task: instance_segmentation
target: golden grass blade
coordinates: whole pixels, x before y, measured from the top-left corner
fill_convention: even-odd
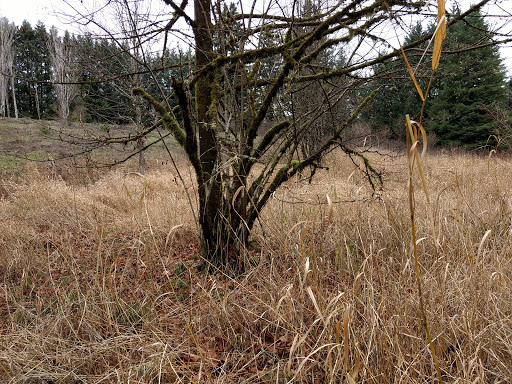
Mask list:
[[[329,211],[327,220],[325,220],[323,224],[324,228],[324,229],[328,227],[331,224],[333,215],[333,205],[331,200],[329,196],[327,194],[326,196],[327,202],[329,207]]]
[[[357,380],[358,373],[361,366],[361,360],[358,353],[355,357],[356,363],[355,361],[355,366],[350,375],[352,376],[354,380]]]
[[[428,189],[426,179],[421,160],[425,156],[427,145],[427,138],[426,131],[420,122],[411,121],[409,115],[406,115],[407,130],[412,137],[413,135],[413,143],[409,152],[409,156],[414,156],[413,162],[409,161],[412,173],[415,161],[418,166],[418,171],[421,178],[423,190],[426,197],[428,214],[432,233],[432,237],[437,248],[439,242],[436,235],[430,195]],[[418,138],[418,132],[421,133],[423,144],[423,150],[421,156],[419,154],[417,150]],[[419,129],[413,130],[413,125]]]
[[[489,235],[490,235],[492,231],[490,229],[486,231],[479,244],[479,245],[477,253],[477,258],[479,258],[482,252],[484,244]]]
[[[169,231],[166,237],[165,246],[166,249],[168,245],[171,238],[171,237],[178,228],[183,227],[183,224],[179,224],[174,226],[169,230]]]
[[[353,282],[353,292],[354,296],[357,296],[358,294],[359,288],[360,286],[359,281],[364,274],[366,272],[362,271],[356,276]]]
[[[419,128],[419,132],[421,133],[422,139],[423,147],[421,155],[422,159],[426,153],[427,147],[427,136],[426,131],[421,122],[417,122],[413,121],[412,123],[416,124]]]
[[[420,174],[423,189],[426,196],[427,201],[430,205],[430,196],[429,194],[425,176],[422,165],[421,161],[420,156],[417,150],[417,145],[415,145],[414,152],[415,159],[418,165],[418,170]],[[415,144],[419,143],[416,140]]]
[[[9,372],[0,361],[0,368],[2,368],[3,372],[4,372],[10,380],[12,377]]]
[[[415,164],[415,158],[416,148],[418,144],[418,138],[409,115],[407,113],[406,118],[406,127],[407,147],[407,151],[409,170],[411,172],[413,171]]]
[[[406,119],[407,129],[410,135],[413,136],[413,142],[408,153],[410,157],[409,163],[411,172],[413,170],[415,162],[418,164],[418,170],[421,178],[423,190],[425,194],[428,205],[428,207],[432,231],[434,240],[436,239],[433,215],[431,207],[431,202],[427,184],[420,156],[417,150],[418,138],[416,132],[412,129],[413,124],[419,127],[419,132],[421,133],[424,144],[422,153],[421,157],[423,157],[425,153],[427,146],[427,141],[426,132],[423,126],[419,122],[411,121],[409,115],[406,115]],[[437,245],[437,239],[436,242]]]
[[[295,374],[291,378],[287,383],[294,383],[298,381],[295,381],[298,375],[303,369],[306,364],[312,360],[310,359],[323,349],[329,348],[334,345],[332,343],[330,344],[325,344],[321,345],[313,350],[309,354],[304,357],[302,361],[297,368],[294,369]]]
[[[414,167],[415,155],[416,150],[417,152],[417,146],[419,143],[418,141],[414,141],[409,150],[410,160],[411,158],[412,164],[411,162],[412,167],[411,169],[415,168]]]
[[[344,348],[343,361],[344,367],[343,372],[349,372],[349,364],[348,360],[349,352],[349,336],[348,332],[349,314],[349,309],[348,305],[346,305],[344,314],[343,319],[343,324],[344,344]]]
[[[401,46],[401,51],[408,69],[410,76],[413,81],[415,86],[422,101],[425,101],[425,98],[421,89],[416,79],[413,71],[407,59],[405,52]]]
[[[129,172],[124,175],[124,177],[126,177],[132,175],[138,176],[144,179],[147,178],[144,175],[138,172]]]
[[[309,257],[307,257],[305,263],[304,271],[304,275],[302,283],[303,286],[305,286],[306,280],[308,275],[310,271],[310,264]]]
[[[287,258],[287,257],[288,251],[287,253],[288,247],[288,239],[290,235],[294,230],[297,227],[305,223],[307,223],[307,221],[301,221],[292,226],[292,227],[288,232],[284,242],[284,255],[286,260]]]
[[[418,171],[419,171],[422,183],[422,185],[428,204],[430,204],[430,198],[424,172],[423,173],[423,168],[421,162],[419,158],[419,155],[416,151],[416,160],[418,164]]]
[[[440,60],[442,48],[442,44],[446,36],[446,20],[444,15],[438,25],[436,29],[433,51],[432,66],[432,70],[437,70]]]
[[[445,0],[438,0],[438,24],[435,33],[435,37],[433,51],[432,66],[432,70],[437,70],[441,56],[442,44],[446,36],[446,21]]]
[[[444,39],[446,35],[446,17],[445,0],[438,0],[438,15],[437,20],[438,18],[438,24],[442,24],[443,21],[445,24],[444,35],[441,37]]]
[[[310,297],[317,312],[325,327],[327,327],[327,323],[318,305],[317,301],[311,288],[311,286],[308,286],[306,289],[307,292]]]
[[[300,343],[299,340],[299,335],[298,333],[295,335],[290,348],[289,355],[288,369],[290,370],[292,365],[293,357],[295,351]]]
[[[489,171],[490,168],[490,162],[493,155],[496,157],[497,153],[496,149],[494,149],[490,151],[488,156],[487,167]]]
[[[278,312],[283,301],[289,297],[290,295],[290,290],[294,287],[292,286],[294,285],[290,284],[286,287],[286,291],[285,293],[280,299],[276,307],[275,311]]]
[[[341,326],[343,322],[343,318],[342,318],[337,322],[336,329],[336,341],[339,345],[340,343],[340,336]]]
[[[310,222],[306,222],[306,226],[302,232],[300,238],[300,244],[302,260],[305,262],[306,257],[305,255],[305,251],[304,244],[306,235],[310,226]]]
[[[240,193],[244,188],[244,186],[240,186],[236,191],[233,196],[232,201],[232,206],[235,207],[235,203],[236,199]]]

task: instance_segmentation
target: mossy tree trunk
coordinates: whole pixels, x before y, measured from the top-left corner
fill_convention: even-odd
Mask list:
[[[201,77],[195,85],[195,104],[197,120],[197,130],[199,145],[199,170],[196,170],[198,182],[199,212],[199,219],[202,237],[201,242],[202,252],[206,260],[216,266],[221,266],[223,262],[223,247],[227,240],[226,233],[220,213],[222,201],[222,194],[220,173],[218,169],[218,154],[216,130],[213,124],[215,117],[210,112],[212,101],[212,84],[214,80],[214,72],[208,72],[205,76]],[[211,0],[196,0],[194,4],[195,20],[193,27],[195,42],[195,65],[197,69],[203,68],[213,60],[213,39],[211,25]]]

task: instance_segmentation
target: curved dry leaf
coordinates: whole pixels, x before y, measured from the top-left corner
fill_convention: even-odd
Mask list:
[[[442,45],[443,42],[446,37],[446,33],[447,25],[446,21],[445,0],[438,0],[438,24],[435,33],[435,37],[433,50],[432,67],[433,70],[436,70],[439,64],[440,59],[441,55]]]
[[[244,186],[240,186],[236,191],[233,196],[232,201],[232,205],[234,209],[235,207],[235,203],[236,199],[241,191],[244,189]]]
[[[479,245],[477,253],[477,258],[479,258],[482,252],[484,244],[489,235],[491,234],[492,230],[487,230],[481,240],[479,244]]]
[[[425,101],[425,98],[421,89],[414,75],[414,73],[407,59],[405,52],[401,46],[401,51],[408,69],[409,73],[410,76],[413,81],[419,95],[422,101]]]

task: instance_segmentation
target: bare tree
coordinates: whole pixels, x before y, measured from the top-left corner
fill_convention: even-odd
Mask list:
[[[247,244],[248,237],[262,210],[279,187],[295,175],[311,167],[313,171],[324,154],[337,146],[353,158],[359,158],[371,185],[377,188],[381,181],[381,175],[360,152],[343,141],[343,133],[357,120],[360,112],[379,90],[351,94],[349,104],[346,95],[351,86],[337,80],[343,77],[364,81],[372,75],[371,69],[375,64],[401,55],[400,50],[387,44],[389,30],[407,25],[409,15],[433,11],[429,5],[401,0],[348,0],[311,8],[308,14],[297,15],[295,3],[277,0],[264,3],[254,1],[250,4],[241,1],[235,9],[224,7],[222,1],[200,0],[176,2],[172,0],[161,0],[172,12],[171,17],[154,16],[154,34],[163,33],[164,52],[169,41],[184,41],[195,50],[194,75],[183,79],[173,78],[171,86],[178,105],[168,105],[160,92],[150,92],[140,87],[134,88],[133,94],[141,98],[160,116],[160,120],[134,137],[104,140],[108,142],[136,140],[161,126],[171,133],[187,155],[196,175],[198,203],[197,213],[202,243],[202,252],[206,261],[217,267],[243,269],[239,255]],[[315,121],[325,124],[337,105],[343,105],[347,109],[334,120],[328,135],[322,134],[321,141],[299,158],[294,155],[301,141]],[[325,65],[309,70],[324,55],[330,55],[341,50],[350,58],[337,66]],[[298,89],[309,93],[299,102],[308,103],[315,107],[297,109],[299,116],[290,107],[290,94]],[[410,49],[429,39],[432,35],[426,35],[403,48]],[[389,54],[373,54],[375,45],[387,47]],[[82,13],[84,24],[94,18],[94,13]],[[483,0],[471,9],[477,9],[490,1]],[[136,36],[146,38],[152,34],[146,31]],[[467,12],[450,21],[463,20]],[[123,2],[129,8],[131,3]]]
[[[85,65],[93,65],[97,67],[92,72],[97,73],[100,78],[111,78],[110,85],[125,103],[114,107],[121,109],[114,113],[125,125],[128,121],[136,132],[145,130],[144,114],[148,108],[146,104],[140,98],[133,95],[132,88],[144,86],[144,77],[152,77],[156,84],[156,79],[151,73],[151,68],[154,64],[154,58],[151,51],[153,32],[153,21],[151,17],[152,10],[150,1],[116,0],[109,2],[102,10],[102,15],[92,13],[83,15],[95,28],[95,35],[97,40],[105,42],[114,42],[116,47],[112,50],[118,57],[111,57],[109,63],[104,63],[94,58],[82,58]],[[145,153],[145,140],[144,136],[138,136],[135,145],[135,149],[138,153],[138,171],[143,174],[146,168]],[[91,68],[84,68],[87,72]],[[87,64],[88,59],[92,60]],[[113,61],[117,65],[112,65]]]
[[[316,81],[306,84],[298,83],[290,87],[287,111],[291,111],[293,128],[300,151],[297,155],[302,158],[307,158],[316,151],[326,138],[332,135],[338,125],[346,120],[349,116],[352,106],[353,91],[359,82],[347,76],[341,76],[327,81]],[[342,49],[326,49],[314,59],[298,67],[297,72],[302,76],[314,75],[337,68],[341,68],[346,60]],[[323,0],[300,0],[295,3],[295,12],[298,17],[312,17],[327,10],[330,2]],[[310,54],[328,40],[326,36],[312,44],[307,50]],[[313,26],[294,27],[293,33],[297,35],[313,31]],[[319,162],[312,167],[313,173],[319,164]]]
[[[146,29],[149,17],[149,11],[143,9],[145,3],[138,1],[132,2],[128,7],[128,2],[125,0],[118,2],[114,2],[116,10],[116,19],[121,29],[125,42],[125,46],[130,56],[130,63],[132,75],[131,80],[130,89],[124,89],[128,94],[132,101],[135,111],[134,122],[136,130],[140,130],[143,126],[142,119],[142,105],[141,100],[133,95],[130,90],[141,85],[141,73],[145,59],[143,48],[142,40],[139,34]],[[139,152],[138,161],[138,170],[142,175],[146,170],[146,160],[144,148],[145,142],[144,137],[139,137],[136,143],[136,148]]]
[[[57,35],[57,30],[52,28],[49,35],[48,48],[53,69],[53,80],[55,84],[55,88],[57,97],[59,118],[64,121],[70,116],[70,104],[77,94],[78,90],[77,79],[77,74],[76,55],[74,51],[74,47],[68,33],[62,38]]]
[[[18,118],[18,112],[15,93],[13,66],[13,42],[16,29],[14,25],[9,23],[5,17],[0,20],[0,115],[5,116],[10,116],[9,91],[9,82],[11,87],[13,105],[15,117]]]

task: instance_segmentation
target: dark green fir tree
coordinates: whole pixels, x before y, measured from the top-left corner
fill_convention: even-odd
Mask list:
[[[485,145],[491,135],[499,135],[499,124],[493,117],[493,110],[506,108],[507,100],[507,94],[504,68],[499,54],[498,47],[488,44],[492,42],[492,35],[482,15],[477,12],[468,17],[465,22],[459,22],[449,27],[439,68],[434,85],[431,90],[428,111],[427,129],[436,133],[442,145],[459,146],[470,148],[477,148]]]
[[[47,48],[48,34],[43,23],[38,22],[34,29],[26,20],[18,29],[14,39],[14,65],[18,78],[15,85],[17,94],[18,106],[21,116],[41,119],[46,118],[54,114],[55,93],[53,87],[50,83],[52,75],[48,47]]]

